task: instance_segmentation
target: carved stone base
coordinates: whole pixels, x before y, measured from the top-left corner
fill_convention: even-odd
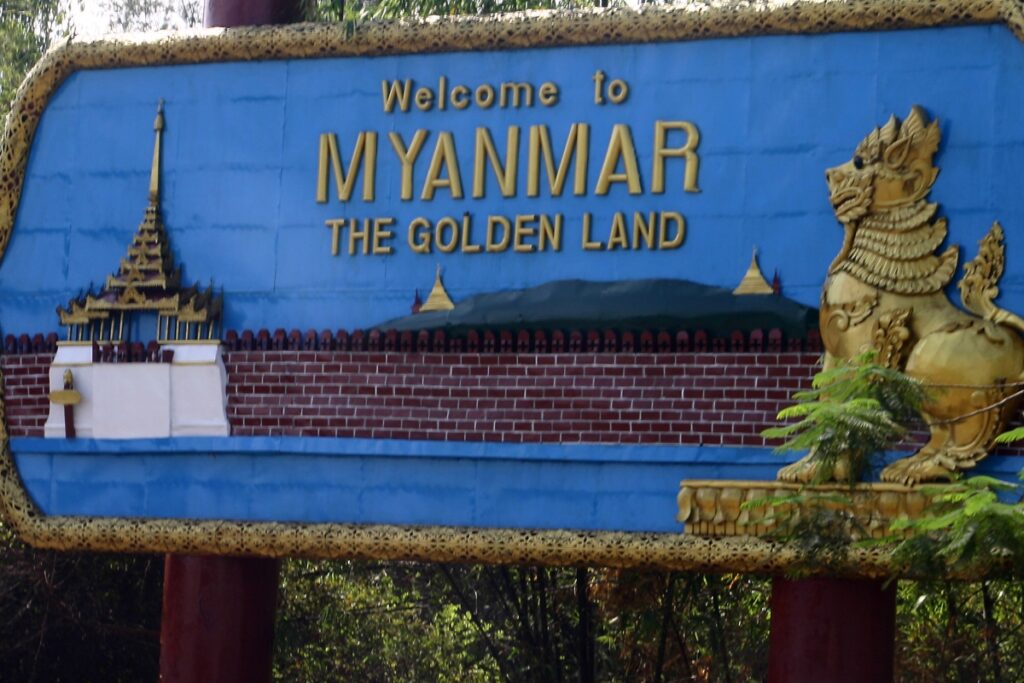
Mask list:
[[[785,530],[780,525],[791,526],[805,516],[832,512],[839,519],[847,519],[846,531],[852,539],[879,538],[893,535],[889,528],[896,519],[919,518],[928,505],[930,499],[916,487],[882,483],[859,484],[853,487],[839,484],[805,485],[773,481],[683,480],[677,499],[678,511],[677,520],[686,524],[685,533],[706,537],[743,536],[762,536]],[[799,497],[775,504],[747,505],[770,497],[781,498]]]

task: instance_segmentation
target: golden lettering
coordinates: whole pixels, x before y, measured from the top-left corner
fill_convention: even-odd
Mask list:
[[[655,121],[654,147],[651,192],[659,194],[665,192],[665,159],[671,157],[683,158],[685,165],[683,188],[687,192],[699,192],[697,181],[699,160],[696,151],[700,138],[699,131],[693,123],[686,121],[659,121]],[[687,140],[683,146],[676,148],[667,148],[667,141],[669,130],[683,130],[687,135]]]
[[[462,225],[461,246],[460,250],[464,253],[479,253],[481,250],[481,245],[471,243],[471,234],[472,220],[469,212],[463,214]]]
[[[489,108],[493,105],[495,97],[495,92],[493,86],[486,84],[478,86],[475,92],[475,99],[477,106],[485,109]]]
[[[482,83],[472,87],[462,84],[451,85],[447,76],[440,75],[436,86],[418,85],[414,79],[394,80],[381,79],[381,91],[384,113],[409,112],[412,106],[424,112],[434,109],[445,111],[450,104],[453,109],[462,110],[473,104],[483,109],[495,107],[515,109],[534,106],[535,93],[538,102],[546,107],[554,106],[559,102],[560,92],[558,84],[547,80],[536,87],[531,81],[505,81],[498,83]],[[620,87],[625,87],[622,81],[617,80],[609,88],[610,97],[613,90],[617,92]],[[603,72],[599,72],[594,81],[599,82],[599,88],[603,87]],[[600,97],[598,88],[595,92],[595,97]]]
[[[404,82],[392,81],[381,80],[381,84],[384,112],[391,113],[397,101],[402,112],[408,111],[411,88],[411,81],[407,78]]]
[[[638,194],[642,193],[636,154],[630,129],[627,124],[615,124],[611,134],[606,154],[594,192],[599,195],[607,195],[609,187],[612,182],[626,182],[629,194]],[[621,158],[624,165],[624,173],[616,172]]]
[[[331,245],[331,255],[336,257],[339,253],[340,239],[340,233],[345,224],[345,219],[329,219],[325,221],[326,227],[328,227],[332,230]]]
[[[511,99],[513,109],[521,106],[521,95],[526,107],[532,107],[533,103],[533,85],[527,82],[502,82],[499,88],[499,106],[506,109],[509,105],[509,99]]]
[[[432,90],[426,87],[422,87],[417,90],[415,99],[417,107],[422,111],[429,111],[432,107],[434,99],[434,94]]]
[[[563,221],[563,215],[559,213],[554,215],[554,223],[552,223],[549,217],[545,214],[540,215],[540,225],[538,251],[544,251],[548,249],[547,245],[550,241],[552,251],[561,251],[561,244]]]
[[[538,99],[541,104],[547,107],[553,106],[558,103],[559,95],[559,88],[554,82],[543,82],[538,91]]]
[[[635,251],[640,249],[641,238],[645,242],[648,249],[655,249],[655,230],[657,221],[655,212],[650,212],[649,216],[645,217],[641,212],[634,212],[633,216],[632,235],[632,247]]]
[[[459,225],[454,219],[446,216],[439,220],[435,227],[434,240],[439,250],[445,253],[453,253],[459,244]],[[450,229],[450,239],[445,239],[445,231]]]
[[[413,193],[413,176],[414,164],[428,136],[428,130],[420,129],[415,132],[411,145],[407,149],[399,132],[389,132],[389,139],[402,165],[401,182],[401,199],[407,201],[412,199]]]
[[[431,224],[426,218],[418,217],[412,220],[409,225],[407,241],[412,251],[416,253],[426,254],[431,252],[431,239],[430,232]]]
[[[362,229],[359,228],[360,222],[358,219],[350,219],[348,250],[349,255],[355,255],[356,251],[356,242],[359,241],[362,245],[362,253],[365,255],[369,254],[370,244],[370,220],[365,218],[362,222]]]
[[[342,202],[349,201],[356,178],[359,174],[359,165],[362,160],[363,182],[363,201],[373,202],[375,191],[377,149],[377,132],[363,131],[358,134],[347,175],[345,173],[335,133],[321,133],[319,140],[319,161],[318,165],[316,199],[319,204],[327,202],[329,174],[333,171],[338,198]]]
[[[570,164],[575,157],[575,169],[573,193],[578,196],[586,194],[587,169],[589,158],[589,125],[584,123],[574,123],[570,128],[556,172],[549,131],[546,125],[534,125],[529,128],[527,183],[527,196],[534,197],[539,196],[540,174],[540,160],[543,156],[551,196],[558,197],[562,193]]]
[[[613,218],[608,240],[607,245],[607,250],[613,250],[617,248],[629,248],[624,215],[620,212],[615,212]]]
[[[683,242],[685,235],[685,218],[677,212],[663,212],[660,217],[659,226],[659,249],[674,249],[679,247]],[[676,225],[676,234],[670,241],[668,238],[668,223],[673,221]]]
[[[621,104],[628,97],[629,89],[627,84],[622,79],[615,79],[611,81],[610,80],[607,91],[608,99],[615,104]]]
[[[592,78],[595,84],[594,91],[594,103],[599,105],[604,104],[603,93],[603,84],[605,77],[603,70],[596,70]]]
[[[511,197],[515,195],[518,164],[519,137],[520,131],[519,126],[509,126],[507,132],[505,164],[502,164],[488,129],[481,127],[476,129],[473,183],[472,197],[477,198],[484,197],[486,184],[485,176],[486,166],[485,162],[489,162],[497,180],[503,197]]]
[[[486,240],[486,252],[500,252],[504,251],[508,248],[511,238],[511,223],[507,218],[492,215],[488,217],[487,221]],[[494,225],[500,225],[503,231],[501,241],[497,243],[494,239]]]
[[[590,241],[590,234],[592,217],[590,212],[584,212],[583,217],[582,246],[583,250],[603,250],[604,246],[600,241]]]
[[[534,226],[537,221],[537,215],[516,215],[514,227],[514,242],[513,251],[521,253],[531,252],[535,250],[535,246],[524,242],[525,239],[536,235],[536,230]]]
[[[440,188],[448,188],[453,198],[458,199],[463,197],[460,173],[452,133],[447,131],[439,133],[438,138],[420,197],[425,200],[433,199],[435,191]],[[442,177],[442,165],[447,177]]]
[[[394,233],[384,228],[395,223],[395,218],[391,217],[374,219],[373,228],[373,240],[372,253],[375,255],[388,255],[394,252],[393,246],[384,243],[384,241],[393,239]]]
[[[463,85],[456,85],[451,92],[451,101],[452,105],[455,109],[462,110],[469,106],[469,99],[470,89]]]

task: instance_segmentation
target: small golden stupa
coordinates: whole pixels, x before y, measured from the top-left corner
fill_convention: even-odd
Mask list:
[[[751,262],[744,276],[739,284],[733,291],[733,295],[770,295],[774,293],[772,285],[767,282],[759,266],[757,258],[757,251],[756,246],[753,251]]]
[[[441,268],[438,264],[435,278],[435,282],[431,291],[427,299],[419,309],[419,313],[434,311],[448,311],[454,309],[455,305],[444,287],[441,277]]]

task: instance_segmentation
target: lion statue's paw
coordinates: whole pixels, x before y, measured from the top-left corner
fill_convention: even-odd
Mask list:
[[[845,458],[839,458],[830,469],[826,469],[827,465],[813,451],[795,462],[780,469],[777,475],[777,480],[786,482],[803,484],[820,483],[839,480],[846,480],[849,475],[849,464]]]
[[[958,460],[939,451],[922,450],[913,456],[895,461],[883,469],[880,477],[882,481],[910,486],[924,482],[950,478],[952,474],[958,467]]]
[[[780,469],[777,474],[777,480],[792,483],[808,483],[813,480],[820,466],[820,463],[809,462],[805,458]]]

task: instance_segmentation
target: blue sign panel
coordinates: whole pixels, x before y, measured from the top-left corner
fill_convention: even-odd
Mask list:
[[[148,67],[78,71],[61,86],[46,108],[35,137],[13,236],[0,273],[0,313],[7,333],[56,331],[53,308],[111,271],[136,229],[150,171],[153,113],[158,99],[166,102],[162,206],[173,249],[190,280],[224,289],[225,329],[367,329],[408,314],[417,289],[425,298],[440,264],[447,290],[456,302],[481,293],[521,289],[563,279],[614,280],[677,278],[732,289],[740,279],[756,246],[765,272],[779,271],[788,297],[816,307],[824,274],[843,241],[824,184],[823,170],[849,159],[857,142],[874,127],[921,104],[942,125],[941,172],[932,194],[949,218],[952,240],[970,250],[996,218],[1013,234],[1024,221],[1024,203],[1013,184],[1024,172],[1024,130],[1016,115],[1024,98],[1022,50],[1008,28],[995,25],[915,31],[728,39],[680,43]],[[1024,259],[1009,258],[1003,285],[1005,304],[1019,309]]]
[[[773,480],[784,460],[771,453],[759,430],[813,373],[822,287],[833,259],[856,248],[837,217],[861,189],[824,171],[842,164],[863,165],[857,144],[893,116],[938,125],[937,180],[921,193],[917,229],[941,215],[949,231],[927,225],[930,244],[916,259],[956,244],[965,263],[997,219],[1005,231],[1006,259],[997,308],[1024,313],[1024,196],[1017,187],[1024,171],[1024,48],[1007,25],[951,25],[931,28],[688,39],[697,34],[574,44],[572,40],[372,52],[357,56],[273,28],[265,36],[292,37],[217,53],[215,35],[192,39],[204,56],[192,58],[187,38],[173,39],[166,59],[153,46],[101,59],[105,44],[67,48],[66,79],[41,68],[19,105],[35,132],[11,124],[10,150],[22,141],[27,162],[0,159],[20,190],[0,270],[0,327],[15,337],[5,361],[11,470],[0,478],[8,511],[30,539],[53,546],[275,554],[343,555],[356,537],[342,526],[381,527],[392,556],[432,557],[405,544],[410,528],[535,531],[581,535],[603,562],[673,565],[650,548],[681,551],[676,497],[681,479]],[[320,331],[392,330],[467,335],[481,329],[507,335],[493,371],[465,359],[483,348],[440,345],[435,356],[409,360],[418,349],[317,342]],[[228,333],[280,329],[315,333],[302,339],[220,344]],[[623,354],[689,351],[692,333],[694,358],[626,362]],[[1013,457],[985,462],[981,470],[1004,477],[1018,468]],[[574,561],[592,556],[525,551],[515,558]],[[526,331],[522,348],[548,357],[526,361],[513,353],[512,334]],[[555,348],[543,334],[591,331]],[[643,550],[623,560],[616,549],[645,535]],[[55,353],[38,340],[54,333],[62,340]],[[809,346],[784,347],[784,337],[814,339]],[[904,278],[875,264],[871,276]],[[446,549],[443,558],[479,557]]]

